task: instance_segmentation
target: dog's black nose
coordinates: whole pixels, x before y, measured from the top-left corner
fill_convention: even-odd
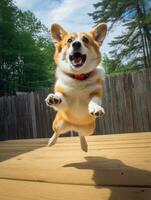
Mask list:
[[[81,43],[79,41],[75,41],[72,45],[72,47],[76,50],[80,49],[81,47]]]

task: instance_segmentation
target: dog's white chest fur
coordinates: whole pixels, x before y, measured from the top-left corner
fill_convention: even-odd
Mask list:
[[[75,91],[71,93],[68,94],[68,97],[67,102],[69,106],[70,110],[71,111],[73,116],[75,116],[75,117],[80,119],[85,118],[88,114],[88,105],[89,99],[87,91],[82,90],[80,91]]]
[[[64,93],[66,94],[66,102],[68,105],[67,107],[63,107],[64,110],[67,109],[77,118],[81,119],[86,117],[87,116],[89,111],[88,109],[88,105],[90,101],[90,94],[96,91],[97,90],[102,90],[102,84],[101,86],[98,80],[102,78],[102,72],[100,68],[98,67],[93,73],[92,77],[82,81],[73,79],[73,78],[67,76],[67,75],[60,71],[57,71],[58,81],[57,79],[56,85],[64,89]]]

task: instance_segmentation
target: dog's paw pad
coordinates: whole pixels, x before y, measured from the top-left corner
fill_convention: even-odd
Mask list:
[[[89,108],[89,111],[90,115],[97,117],[100,117],[104,115],[105,113],[104,108],[98,105],[96,105],[94,106]]]
[[[49,94],[45,100],[45,101],[48,106],[57,105],[61,103],[62,102],[61,98],[54,94]]]

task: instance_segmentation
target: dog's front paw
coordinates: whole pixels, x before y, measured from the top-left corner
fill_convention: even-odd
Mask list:
[[[47,106],[51,106],[60,104],[62,101],[60,97],[52,93],[50,94],[49,94],[45,100]]]
[[[95,117],[99,117],[105,114],[104,108],[97,104],[93,102],[90,102],[88,109],[89,110],[89,114],[95,116]]]

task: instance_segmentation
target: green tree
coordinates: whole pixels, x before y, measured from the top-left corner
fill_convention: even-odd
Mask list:
[[[32,91],[41,89],[43,87],[50,87],[54,80],[54,70],[53,55],[54,49],[50,39],[49,33],[47,29],[30,11],[24,12],[20,10],[14,5],[12,0],[2,0],[0,3],[0,89],[1,93],[16,93],[16,91]]]
[[[151,5],[150,1],[146,0],[130,0],[126,1],[120,0],[102,0],[94,5],[95,11],[90,14],[95,22],[97,24],[104,21],[109,22],[110,26],[110,30],[114,28],[117,24],[116,29],[118,29],[118,23],[122,23],[126,30],[120,36],[116,37],[110,44],[111,47],[114,47],[114,50],[110,51],[111,61],[115,61],[118,63],[119,61],[123,63],[124,71],[129,69],[133,70],[141,68],[147,68],[151,67],[151,10]],[[116,68],[114,69],[118,68],[118,64]]]
[[[11,71],[15,71],[14,66],[17,61],[16,49],[15,45],[16,35],[15,33],[17,32],[15,25],[16,18],[17,12],[16,7],[13,5],[11,0],[5,0],[1,1],[0,2],[0,88],[1,92],[4,92],[6,90],[10,90],[10,86],[9,81],[11,77]],[[7,81],[7,85],[6,87],[6,83]]]
[[[102,63],[104,67],[106,74],[111,74],[115,72],[115,70],[119,68],[120,65],[121,64],[116,61],[117,60],[111,59],[105,54],[103,57],[103,62]]]
[[[28,91],[40,89],[43,87],[47,87],[50,86],[53,81],[53,79],[51,80],[49,74],[50,76],[50,71],[52,70],[54,65],[52,61],[52,56],[51,51],[53,52],[54,50],[50,40],[49,33],[46,27],[40,23],[30,11],[22,13],[19,14],[17,25],[19,32],[19,36],[21,43],[19,43],[18,48],[20,52],[18,53],[21,55],[20,58],[21,63],[19,67],[21,67],[20,74],[18,74],[19,82],[21,86],[20,90],[24,90],[23,89]]]
[[[112,58],[108,58],[110,57],[108,56],[105,54],[104,54],[102,63],[105,70],[106,74],[117,74],[127,72],[134,70],[132,67],[133,65],[133,63],[129,61],[129,62],[125,64],[120,61],[122,60],[115,58],[117,59]]]

